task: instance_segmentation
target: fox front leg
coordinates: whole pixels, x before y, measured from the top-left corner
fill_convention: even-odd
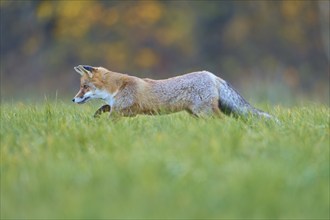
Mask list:
[[[111,106],[109,105],[104,105],[100,107],[94,114],[94,118],[99,118],[101,114],[103,114],[105,112],[110,112],[111,114]]]

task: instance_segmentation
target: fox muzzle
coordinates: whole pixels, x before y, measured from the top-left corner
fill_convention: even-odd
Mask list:
[[[81,97],[83,98],[77,97],[78,98],[73,98],[72,101],[79,104],[83,104],[84,103],[92,97],[89,96],[87,97]]]

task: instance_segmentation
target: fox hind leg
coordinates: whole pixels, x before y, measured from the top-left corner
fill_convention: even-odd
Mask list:
[[[221,116],[221,112],[218,107],[218,103],[215,99],[215,101],[204,103],[202,103],[198,105],[191,106],[191,107],[187,109],[187,112],[191,114],[196,117],[202,117],[217,116],[217,117]]]

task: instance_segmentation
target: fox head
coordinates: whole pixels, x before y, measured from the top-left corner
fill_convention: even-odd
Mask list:
[[[91,99],[104,99],[106,98],[108,94],[104,87],[104,81],[103,83],[104,75],[109,71],[104,68],[100,67],[95,67],[84,65],[80,65],[75,67],[73,69],[81,75],[81,79],[80,90],[72,100],[74,102],[80,104],[82,104],[86,102]]]

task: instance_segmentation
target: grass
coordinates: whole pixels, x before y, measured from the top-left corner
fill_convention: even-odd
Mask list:
[[[269,122],[250,120],[246,122],[229,117],[218,119],[195,119],[184,113],[161,116],[140,116],[133,118],[124,118],[114,123],[105,116],[97,121],[91,117],[97,108],[96,104],[77,105],[55,102],[46,102],[41,104],[1,103],[1,218],[56,218],[237,218],[293,218],[304,219],[329,218],[329,107],[320,105],[291,108],[276,107],[267,109],[281,120],[281,124]]]

